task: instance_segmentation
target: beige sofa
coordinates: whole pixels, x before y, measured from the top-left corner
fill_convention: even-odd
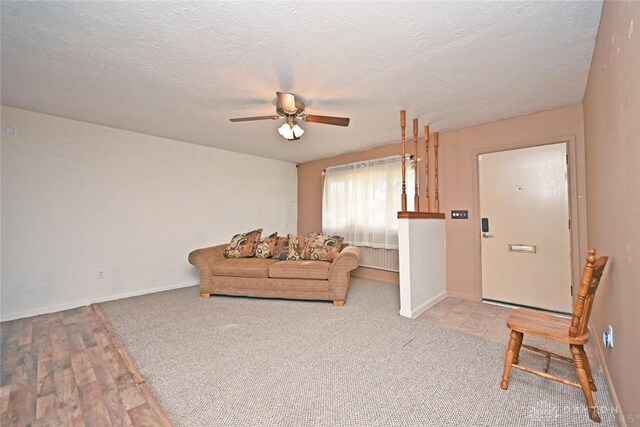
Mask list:
[[[260,297],[333,301],[334,305],[343,306],[348,291],[351,271],[357,268],[360,256],[359,249],[353,246],[345,246],[332,262],[307,260],[284,261],[268,258],[225,258],[223,254],[227,244],[195,250],[189,254],[189,262],[198,268],[200,275],[200,294],[204,299],[215,294]]]

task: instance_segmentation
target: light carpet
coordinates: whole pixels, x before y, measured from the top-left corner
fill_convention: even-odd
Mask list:
[[[501,345],[472,336],[441,328],[426,321],[413,321],[399,316],[398,287],[354,278],[345,306],[337,309],[330,303],[215,296],[207,300],[199,298],[196,286],[104,303],[101,307],[135,363],[169,416],[177,426],[596,426],[589,418],[581,390],[513,370],[509,391],[503,391],[499,386],[508,335],[505,325],[505,344]],[[616,425],[616,418],[602,373],[593,372],[598,389],[594,396],[604,425]],[[570,365],[552,360],[551,372],[576,379]],[[522,349],[521,363],[539,368],[543,364],[540,356]]]

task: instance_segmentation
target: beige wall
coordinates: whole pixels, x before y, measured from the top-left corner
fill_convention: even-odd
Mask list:
[[[592,324],[597,332],[595,339],[600,339],[600,332],[611,324],[614,329],[614,348],[604,350],[605,360],[619,401],[628,425],[640,425],[640,321],[640,186],[640,2],[606,2],[604,6],[584,102],[588,203],[588,243],[611,258],[595,301]]]
[[[3,320],[65,309],[98,301],[199,283],[197,270],[187,262],[187,255],[192,249],[228,242],[233,234],[260,227],[266,231],[295,232],[296,214],[291,202],[297,193],[295,164],[251,156],[2,106],[2,129],[10,125],[16,128],[16,135],[2,135],[1,150],[1,315]],[[104,279],[97,280],[97,271],[104,271]],[[268,175],[247,172],[269,170]]]
[[[477,207],[476,155],[481,153],[561,141],[570,141],[570,168],[572,172],[572,195],[575,201],[572,211],[574,222],[573,248],[582,255],[574,258],[574,275],[578,271],[585,249],[580,249],[586,241],[584,153],[583,114],[581,105],[568,107],[444,133],[440,136],[439,169],[441,210],[447,213],[446,227],[447,263],[447,288],[449,295],[470,299],[481,299],[481,292],[479,278],[479,221]],[[394,143],[368,150],[302,164],[298,165],[298,229],[300,233],[322,229],[322,170],[329,166],[400,154],[400,144]],[[355,274],[362,277],[398,283],[398,274],[361,268]],[[431,141],[429,154],[431,190],[431,208],[434,209],[434,149]],[[450,209],[468,209],[470,220],[449,220]],[[424,145],[422,140],[419,145],[419,157],[424,158]],[[421,203],[424,209],[425,185],[421,185]],[[413,154],[413,141],[407,140],[407,150]],[[408,196],[413,197],[413,187],[408,184]]]
[[[577,275],[586,251],[586,214],[585,194],[583,111],[581,104],[448,132],[441,135],[441,196],[443,209],[449,219],[449,211],[453,209],[469,209],[469,220],[446,220],[447,268],[447,289],[449,295],[476,300],[481,298],[479,223],[477,179],[477,154],[563,141],[569,141],[570,194],[574,202],[571,207],[573,222],[572,244],[573,252],[574,276]]]

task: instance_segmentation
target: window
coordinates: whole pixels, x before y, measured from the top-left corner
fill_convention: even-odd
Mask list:
[[[353,245],[376,248],[398,249],[398,226],[397,213],[401,208],[401,159],[399,155],[390,158],[374,160],[329,168],[325,172],[323,200],[323,233],[344,236],[346,241]],[[408,164],[406,177],[407,187],[413,188],[413,171]],[[407,197],[410,211],[413,207],[413,196]]]

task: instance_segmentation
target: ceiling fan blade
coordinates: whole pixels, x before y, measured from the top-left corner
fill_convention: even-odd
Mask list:
[[[296,113],[297,109],[294,95],[289,93],[280,92],[276,92],[278,99],[278,105],[284,112],[292,114]]]
[[[350,122],[350,118],[338,117],[327,116],[313,115],[304,115],[302,120],[309,122],[326,124],[340,126],[348,126]]]
[[[228,119],[232,122],[257,121],[255,120],[276,120],[280,118],[278,115],[271,115],[267,116],[259,116],[253,117],[233,118]]]

